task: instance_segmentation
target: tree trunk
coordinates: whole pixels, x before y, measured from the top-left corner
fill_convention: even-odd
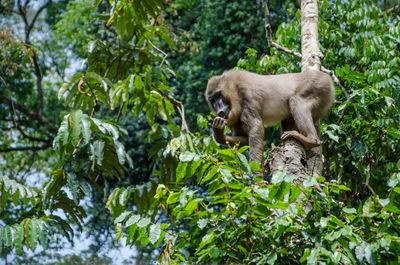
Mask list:
[[[284,146],[280,147],[272,146],[270,153],[271,159],[267,162],[272,175],[277,171],[284,170],[289,175],[296,177],[296,184],[302,184],[308,175],[316,176],[320,176],[322,172],[322,147],[318,147],[311,149],[306,149],[297,141],[293,139],[285,140]],[[311,69],[320,70],[322,54],[319,48],[318,35],[318,4],[317,0],[301,0],[301,31],[302,61],[302,70]],[[297,130],[293,119],[282,121],[282,131]],[[319,120],[316,125],[318,133],[319,131]]]

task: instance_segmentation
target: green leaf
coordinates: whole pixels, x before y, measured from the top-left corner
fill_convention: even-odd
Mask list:
[[[94,158],[94,161],[96,161],[97,165],[102,165],[103,158],[104,152],[103,154],[104,145],[105,145],[103,141],[97,140],[93,143],[92,152],[92,154]]]
[[[197,224],[200,229],[204,229],[202,228],[206,227],[207,223],[208,223],[208,219],[199,219],[197,223]]]
[[[137,224],[138,227],[141,228],[146,227],[150,222],[150,218],[146,217],[145,218],[141,218],[140,220]]]
[[[39,229],[37,224],[37,220],[36,219],[32,219],[30,220],[29,233],[29,245],[33,252],[36,248],[38,239],[39,232]]]
[[[278,172],[274,173],[271,179],[271,183],[274,184],[274,185],[283,181],[285,176],[286,176],[286,173],[283,171],[276,171]]]
[[[150,226],[149,235],[149,239],[150,243],[154,245],[159,239],[161,234],[161,226],[158,224],[153,224]]]
[[[223,182],[225,183],[229,183],[231,181],[232,177],[232,172],[230,170],[222,168],[220,168],[219,171],[221,173]]]
[[[215,234],[211,233],[207,234],[202,238],[202,240],[199,245],[196,252],[194,253],[196,254],[200,252],[200,251],[203,247],[211,242],[215,236]]]
[[[198,201],[193,200],[189,202],[186,206],[184,210],[185,210],[185,214],[188,215],[189,215],[196,209],[198,205]]]
[[[5,246],[10,247],[12,247],[13,243],[12,232],[10,226],[6,226],[4,227],[3,228],[3,232],[2,241],[3,241]]]
[[[301,194],[301,190],[299,186],[297,185],[295,185],[291,187],[290,194],[288,201],[289,204],[290,202],[290,204],[296,201],[300,195]]]
[[[39,236],[39,241],[43,248],[44,249],[46,250],[48,246],[48,242],[47,229],[48,229],[47,224],[45,221],[39,219],[37,223],[40,231]]]
[[[82,76],[82,74],[80,73],[76,73],[72,76],[71,76],[69,80],[63,84],[59,91],[58,95],[58,99],[61,99],[63,95],[66,91],[71,90],[71,88],[77,85],[80,80]]]
[[[289,193],[291,187],[291,183],[285,182],[285,181],[280,183],[279,189],[275,196],[275,199],[281,201],[283,201],[286,194]]]
[[[203,183],[212,179],[213,179],[213,178],[218,171],[218,167],[215,166],[213,167],[209,170],[208,171],[205,177],[201,180],[200,184],[204,184]]]
[[[114,143],[116,151],[118,158],[119,164],[123,165],[125,162],[125,158],[127,155],[125,151],[125,149],[124,145],[120,142],[114,139]]]
[[[307,264],[308,264],[312,265],[317,264],[318,253],[318,249],[312,249],[310,254],[307,259]]]
[[[60,148],[68,143],[69,132],[68,128],[69,128],[68,122],[69,114],[67,115],[65,115],[61,124],[59,128],[56,136],[53,142],[53,147],[56,148]]]
[[[116,226],[115,233],[116,241],[118,242],[122,237],[122,225],[121,223],[117,223]]]
[[[179,157],[179,160],[182,162],[189,162],[195,160],[196,162],[199,158],[200,157],[196,154],[191,152],[186,151],[182,153],[181,153]]]
[[[240,166],[244,173],[248,174],[247,175],[251,176],[252,172],[251,173],[251,169],[246,158],[243,154],[239,153],[238,152],[238,157],[240,161]]]
[[[188,163],[179,162],[179,163],[176,169],[176,182],[179,183],[180,183],[183,178],[184,178],[186,170],[186,168],[188,164]]]
[[[84,114],[82,116],[82,121],[81,119],[82,124],[80,125],[82,125],[81,130],[82,128],[82,134],[84,142],[84,144],[88,144],[90,140],[91,132],[90,125],[91,127],[91,124],[88,115]]]
[[[307,176],[306,180],[303,183],[304,188],[311,187],[312,187],[318,184],[317,180],[315,178],[311,176]]]
[[[81,129],[82,111],[80,110],[75,110],[77,111],[72,111],[71,116],[71,121],[72,119],[70,126],[71,124],[71,144],[75,147],[76,147],[79,141],[81,134]]]
[[[357,214],[357,210],[354,208],[342,208],[342,209],[345,213],[352,214]]]
[[[260,197],[261,198],[265,200],[269,200],[269,189],[267,188],[256,188],[255,191]]]
[[[126,211],[125,211],[117,217],[114,221],[115,225],[117,223],[123,222],[121,221],[125,220],[126,216],[127,216],[132,212]]]
[[[130,226],[137,223],[140,219],[140,216],[138,215],[133,215],[127,220],[125,225],[128,226]]]
[[[22,222],[17,226],[17,230],[16,230],[14,243],[16,248],[16,251],[17,255],[22,255],[23,251],[23,247],[24,231],[23,222]]]

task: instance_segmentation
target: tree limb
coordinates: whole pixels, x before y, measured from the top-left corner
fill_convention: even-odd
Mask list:
[[[26,0],[23,7],[22,6],[20,0],[17,1],[19,13],[23,20],[25,27],[25,45],[31,49],[31,53],[28,51],[28,55],[34,68],[34,72],[36,77],[36,87],[38,95],[38,100],[37,111],[39,116],[43,116],[43,98],[42,81],[42,77],[38,62],[37,56],[35,50],[30,45],[30,34],[33,27],[40,13],[52,3],[52,0],[48,1],[40,7],[34,15],[30,23],[28,22],[27,15],[27,7],[30,1],[31,0]]]
[[[178,110],[180,114],[182,120],[182,124],[181,126],[182,130],[187,131],[185,132],[190,132],[185,118],[185,114],[184,107],[181,101],[179,101],[170,96],[164,92],[160,90],[158,92],[170,101]]]
[[[298,51],[291,50],[274,42],[272,39],[272,30],[270,25],[269,14],[269,10],[266,1],[262,1],[263,10],[264,10],[265,19],[265,23],[266,37],[268,42],[270,46],[274,47],[278,50],[282,51],[295,56],[299,58],[303,58],[302,57],[301,53],[297,52]],[[321,71],[327,73],[331,76],[333,80],[341,89],[345,96],[347,100],[349,100],[349,96],[346,90],[334,73],[334,71],[326,68],[325,67],[321,65]]]
[[[38,121],[43,124],[49,127],[50,131],[57,134],[58,128],[54,126],[54,125],[43,116],[30,110],[23,105],[17,103],[11,99],[6,97],[0,90],[0,102],[2,102],[8,105],[12,108],[14,108],[13,107],[20,111],[27,116]]]
[[[52,146],[50,145],[52,144],[45,144],[47,145],[39,146],[32,146],[18,147],[14,147],[2,149],[0,149],[0,153],[16,151],[36,151],[46,149]]]

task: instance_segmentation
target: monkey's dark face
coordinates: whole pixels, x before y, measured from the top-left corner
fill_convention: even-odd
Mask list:
[[[217,92],[208,97],[208,100],[213,109],[218,116],[223,118],[226,119],[228,118],[230,110],[230,105],[228,100],[223,96],[222,91],[217,91]]]

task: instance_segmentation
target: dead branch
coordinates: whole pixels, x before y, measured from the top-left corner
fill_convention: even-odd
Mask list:
[[[185,132],[190,132],[186,121],[185,116],[184,106],[181,101],[175,99],[164,92],[160,90],[158,92],[170,101],[178,110],[182,120],[182,124],[181,126],[182,130],[187,131]]]

